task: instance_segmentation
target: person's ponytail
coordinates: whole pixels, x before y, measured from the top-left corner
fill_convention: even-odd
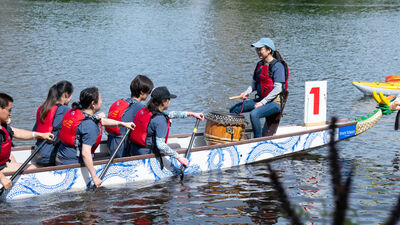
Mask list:
[[[276,60],[281,61],[283,61],[283,58],[280,53],[276,50],[274,51],[273,52],[273,56]]]
[[[73,87],[71,83],[67,81],[63,80],[52,86],[49,90],[47,98],[44,103],[40,106],[39,116],[42,122],[44,122],[44,121],[51,109],[56,103],[59,99],[60,100],[63,94],[66,93],[71,96],[73,92]]]

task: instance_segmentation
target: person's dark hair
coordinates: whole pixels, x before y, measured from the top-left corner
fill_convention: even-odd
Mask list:
[[[72,104],[72,108],[75,109],[85,109],[89,108],[93,100],[95,104],[97,104],[99,100],[99,91],[97,87],[90,87],[85,89],[80,92],[79,102],[75,102]]]
[[[151,112],[159,112],[158,107],[164,102],[170,99],[164,99],[162,100],[156,99],[152,97],[148,102],[146,108]]]
[[[274,58],[279,61],[283,61],[283,58],[280,53],[276,50],[275,51],[270,48],[267,46],[265,46],[266,50],[271,50],[271,53]]]
[[[139,97],[141,93],[150,93],[154,86],[153,83],[147,76],[143,75],[137,75],[132,81],[130,85],[131,97],[134,97],[138,98]]]
[[[8,106],[10,102],[13,102],[13,98],[10,96],[4,93],[0,93],[0,106],[3,110],[4,109]]]
[[[43,122],[51,109],[56,103],[56,101],[60,100],[63,94],[66,93],[70,96],[73,92],[73,87],[71,83],[68,81],[64,80],[57,83],[50,88],[48,94],[47,98],[44,103],[40,106],[39,116],[42,121]]]
[[[274,53],[272,54],[274,58],[278,60],[279,61],[283,61],[283,58],[280,53],[276,50],[272,52]]]

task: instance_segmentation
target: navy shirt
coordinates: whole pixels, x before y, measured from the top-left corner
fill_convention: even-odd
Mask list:
[[[55,145],[51,143],[45,143],[41,150],[38,152],[38,156],[36,157],[35,162],[39,165],[55,165],[55,160],[56,152]],[[52,133],[54,134],[54,143],[57,143],[59,130],[61,129],[62,122],[64,115],[72,108],[70,107],[65,105],[61,105],[57,108],[53,121],[53,129]],[[43,140],[37,140],[36,145],[37,147],[41,144]],[[36,122],[33,129],[34,130],[36,130]]]
[[[127,98],[129,99],[123,99],[129,103],[132,103],[125,111],[121,119],[122,122],[132,122],[138,111],[144,107],[144,105],[136,100],[131,98]],[[127,131],[127,128],[123,127],[120,127],[121,136],[117,136],[113,134],[108,134],[108,136],[107,145],[111,153],[112,155],[121,141],[123,136]],[[125,156],[129,156],[129,148],[126,143],[122,143],[121,147],[116,156],[118,158]]]
[[[59,165],[63,165],[83,162],[81,153],[82,147],[82,143],[90,146],[94,146],[96,142],[98,136],[100,132],[100,126],[90,119],[85,119],[78,125],[77,129],[77,133],[80,137],[79,142],[79,154],[74,146],[70,146],[65,144],[61,141],[61,143],[57,153],[57,157],[56,164]]]

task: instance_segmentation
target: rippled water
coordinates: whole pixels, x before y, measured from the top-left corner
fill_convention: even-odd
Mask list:
[[[270,36],[290,66],[290,95],[281,124],[303,123],[304,82],[311,80],[328,80],[328,118],[333,115],[350,119],[373,112],[375,101],[363,95],[351,85],[351,81],[384,81],[385,76],[400,74],[400,25],[400,5],[398,1],[331,1],[313,0],[297,1],[181,0],[120,1],[116,0],[58,1],[3,0],[0,5],[0,91],[11,94],[15,101],[12,118],[14,126],[29,129],[33,126],[34,112],[47,95],[48,87],[63,78],[72,81],[76,89],[74,101],[83,88],[96,85],[102,93],[104,112],[119,97],[129,95],[129,83],[136,74],[145,74],[151,77],[157,86],[164,85],[179,96],[171,105],[170,110],[211,111],[227,110],[235,102],[227,100],[229,96],[237,95],[245,89],[249,83],[257,58],[250,44],[262,36]],[[202,174],[196,177],[186,176],[183,185],[174,177],[153,185],[129,185],[112,188],[104,188],[95,193],[67,193],[0,204],[1,223],[130,223],[185,224],[223,223],[250,224],[287,224],[287,219],[282,215],[276,195],[271,185],[265,162]],[[339,144],[345,174],[352,163],[356,165],[351,195],[349,216],[353,222],[361,224],[376,224],[385,220],[399,192],[399,134],[393,131],[394,114],[384,117],[372,130]],[[292,201],[308,223],[323,224],[330,220],[332,205],[326,148],[320,148],[308,153],[272,161],[272,167],[278,171]],[[193,127],[194,119],[175,120],[171,133],[189,133]],[[17,146],[31,143],[16,141]]]

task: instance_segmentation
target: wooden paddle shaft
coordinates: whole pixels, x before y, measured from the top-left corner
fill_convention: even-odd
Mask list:
[[[240,94],[239,96],[235,96],[229,97],[229,100],[240,99],[241,98]]]

